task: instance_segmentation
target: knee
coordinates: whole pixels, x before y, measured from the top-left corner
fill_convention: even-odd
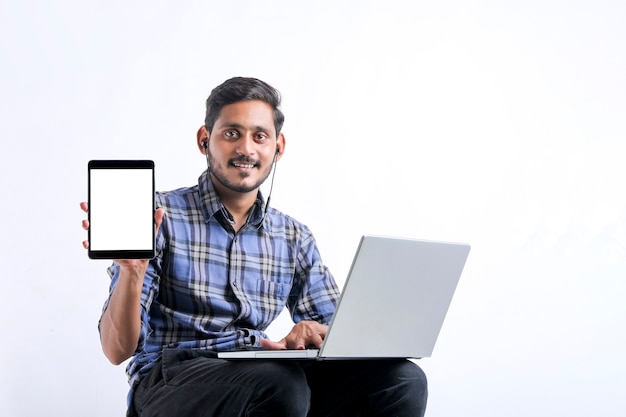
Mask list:
[[[422,393],[427,394],[428,386],[426,374],[424,372],[417,364],[407,360],[402,363],[401,364],[396,372],[396,377],[401,381],[406,381],[410,387],[411,391],[418,393]]]
[[[403,387],[405,400],[411,404],[407,404],[408,408],[413,410],[410,415],[423,416],[425,412],[428,396],[428,387],[427,378],[424,372],[419,366],[412,362],[407,360],[400,367],[396,374],[397,379]]]
[[[390,373],[390,377],[394,378],[398,386],[403,391],[407,394],[411,394],[416,398],[422,398],[424,402],[427,400],[428,388],[427,378],[423,370],[418,365],[413,362],[406,360],[397,363]]]
[[[426,409],[428,394],[427,379],[425,374],[421,368],[411,361],[406,360],[393,363],[388,369],[386,384],[385,388],[380,392],[375,402],[382,409],[378,415],[415,416],[423,416]]]

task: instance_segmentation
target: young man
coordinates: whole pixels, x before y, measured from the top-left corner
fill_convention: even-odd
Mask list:
[[[322,261],[312,234],[305,225],[267,205],[258,189],[284,154],[285,138],[281,132],[283,121],[279,92],[260,80],[240,77],[228,80],[213,90],[207,100],[205,124],[197,131],[197,147],[207,160],[208,168],[200,177],[197,186],[157,194],[157,257],[151,260],[118,260],[108,269],[112,282],[99,326],[103,351],[111,363],[118,364],[131,357],[127,370],[130,381],[128,416],[423,416],[426,404],[427,392],[425,374],[413,363],[406,360],[372,361],[226,361],[215,357],[218,351],[255,348],[276,349],[303,349],[309,346],[321,347],[339,295],[337,285]],[[277,342],[269,341],[264,331],[286,305],[296,324],[286,337]],[[368,338],[376,336],[376,328],[370,333],[354,343],[368,343]]]

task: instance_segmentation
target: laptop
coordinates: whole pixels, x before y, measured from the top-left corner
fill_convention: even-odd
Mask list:
[[[370,235],[364,235],[361,239],[334,315],[321,349],[289,350],[248,350],[217,353],[219,358],[230,359],[316,359],[320,360],[339,359],[421,358],[431,356],[434,347],[471,247],[463,243],[442,242]]]

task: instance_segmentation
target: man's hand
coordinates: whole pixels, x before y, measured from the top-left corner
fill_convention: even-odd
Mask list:
[[[275,350],[294,349],[303,350],[310,346],[314,346],[320,349],[329,327],[314,321],[303,321],[298,323],[297,323],[286,337],[277,342],[274,342],[267,339],[262,339],[261,344],[264,349],[271,350]]]
[[[113,260],[122,266],[133,268],[142,267],[146,267],[149,260]],[[160,208],[155,211],[154,217],[155,221],[155,234],[157,234],[163,219],[164,212],[165,212],[163,208]],[[81,202],[80,205],[81,209],[86,213],[88,212],[88,202]],[[85,219],[82,222],[82,226],[84,230],[89,230],[89,221]],[[89,249],[89,243],[86,239],[81,243],[85,249]]]

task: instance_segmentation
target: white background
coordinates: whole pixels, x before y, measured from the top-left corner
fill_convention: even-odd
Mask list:
[[[626,414],[626,214],[624,144],[626,133],[626,3],[620,0],[430,1],[86,1],[1,1],[0,6],[0,140],[2,300],[0,304],[0,416],[122,416],[127,389],[123,366],[110,366],[100,349],[96,324],[108,289],[107,261],[89,261],[80,243],[85,237],[78,203],[86,198],[88,159],[123,158],[154,159],[158,190],[193,185],[206,164],[194,141],[204,116],[204,100],[212,88],[233,75],[256,76],[278,87],[284,95],[286,154],[278,165],[272,204],[311,226],[326,262],[342,284],[361,233],[368,233],[469,242],[473,248],[432,358],[419,361],[430,378],[429,416],[622,416]],[[280,337],[284,323],[273,334]]]

